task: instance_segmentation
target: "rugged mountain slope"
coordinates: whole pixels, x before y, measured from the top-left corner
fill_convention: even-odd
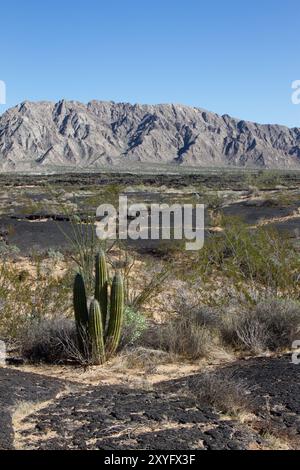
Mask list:
[[[274,125],[262,125],[234,119],[226,115],[222,116],[196,108],[178,105],[135,105],[120,103],[92,101],[86,105],[78,102],[61,101],[55,104],[50,102],[26,102],[9,110],[0,117],[0,170],[27,170],[46,167],[96,168],[105,165],[121,165],[126,168],[126,162],[175,163],[197,166],[222,166],[226,165],[255,166],[273,168],[300,168],[300,129]]]

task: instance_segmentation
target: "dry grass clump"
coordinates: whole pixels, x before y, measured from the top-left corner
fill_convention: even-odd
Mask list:
[[[231,376],[219,376],[215,374],[205,373],[202,375],[198,375],[192,378],[189,384],[189,390],[196,399],[198,404],[201,406],[209,406],[220,412],[231,415],[237,415],[241,413],[253,411],[254,405],[253,401],[251,398],[251,390],[244,381],[238,380]]]
[[[197,289],[190,291],[187,289],[183,289],[175,295],[173,304],[173,308],[179,318],[180,317],[191,318],[196,324],[212,329],[218,329],[220,325],[222,314],[222,310],[201,303],[201,293]]]
[[[93,359],[90,350],[89,338],[87,333],[82,332],[82,341],[83,349],[79,348],[75,323],[72,319],[61,317],[53,317],[40,320],[35,320],[26,324],[20,332],[18,337],[19,349],[22,356],[33,363],[65,364],[72,363],[86,367],[93,364]]]
[[[160,335],[161,347],[164,350],[174,355],[178,355],[190,360],[195,360],[212,356],[214,351],[217,346],[217,338],[211,330],[199,323],[197,317],[194,315],[186,315],[188,316],[177,317],[166,324],[162,326]]]
[[[296,301],[271,298],[260,302],[252,308],[249,308],[239,313],[228,315],[223,319],[222,336],[225,343],[242,350],[247,350],[255,354],[267,351],[280,351],[291,348],[292,342],[299,336],[300,326],[300,304]]]
[[[76,329],[73,321],[66,318],[57,317],[55,318],[39,320],[34,320],[27,324],[20,333],[18,339],[22,356],[33,362],[60,363],[71,359],[71,351],[77,349]]]
[[[271,351],[278,352],[291,349],[293,341],[299,338],[300,330],[300,301],[289,299],[282,299],[278,297],[266,297],[255,304],[242,299],[237,303],[234,299],[218,307],[212,307],[201,304],[201,298],[197,298],[197,291],[192,295],[187,291],[176,295],[174,309],[177,313],[176,317],[165,326],[163,332],[163,342],[171,352],[175,351],[191,359],[196,359],[202,356],[208,356],[220,346],[240,351],[245,351],[255,354],[259,354]]]
[[[131,349],[125,350],[121,356],[122,363],[125,368],[132,369],[141,369],[149,371],[153,371],[157,366],[162,364],[166,364],[170,362],[170,358],[168,353],[164,351],[160,350],[152,349],[140,346]]]

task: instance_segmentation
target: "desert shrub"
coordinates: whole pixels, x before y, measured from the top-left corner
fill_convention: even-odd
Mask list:
[[[166,281],[167,281],[172,273],[174,274],[174,269],[171,263],[166,263],[161,265],[155,264],[146,260],[145,269],[147,273],[147,278],[143,277],[142,282],[138,283],[138,288],[137,285],[136,274],[132,276],[129,271],[125,271],[124,274],[125,283],[127,294],[127,302],[133,309],[137,310],[139,309],[149,302],[164,290]]]
[[[174,297],[173,305],[174,312],[176,312],[179,316],[187,318],[192,318],[195,323],[200,326],[206,327],[210,329],[218,329],[221,319],[221,310],[201,303],[200,304],[200,299],[196,297],[196,292],[194,291],[190,293],[186,290],[183,289],[176,293]]]
[[[18,247],[14,245],[11,245],[5,241],[0,239],[0,257],[5,257],[5,258],[9,257],[13,257],[19,254],[20,251]]]
[[[218,192],[207,191],[203,196],[205,205],[206,205],[208,214],[209,214],[210,224],[214,226],[218,225],[220,213],[225,201],[223,197],[218,194]]]
[[[292,342],[300,335],[300,302],[289,299],[282,299],[275,297],[267,297],[255,304],[240,300],[216,307],[211,307],[200,303],[200,299],[194,297],[183,291],[176,295],[174,309],[177,313],[176,319],[163,328],[164,334],[164,341],[169,338],[169,349],[172,351],[192,348],[198,350],[196,338],[199,330],[210,341],[211,347],[217,349],[219,343],[227,347],[256,354],[268,351],[279,351],[291,348]],[[180,340],[181,330],[184,338]],[[192,342],[186,339],[192,337]],[[206,348],[205,341],[202,347]],[[189,357],[194,356],[189,353]]]
[[[220,330],[222,339],[225,345],[232,347],[239,350],[248,351],[254,354],[259,354],[267,350],[267,339],[268,333],[265,327],[248,313],[242,312],[232,314],[223,316],[223,321]]]
[[[26,323],[34,319],[44,318],[55,316],[58,312],[63,312],[67,314],[71,307],[70,289],[72,281],[72,277],[68,271],[63,278],[58,279],[50,275],[43,275],[39,265],[35,266],[36,270],[35,274],[28,274],[25,270],[20,271],[17,264],[13,265],[3,262],[0,266],[0,339],[7,340],[14,340],[18,335],[19,330],[23,328]]]
[[[300,329],[300,306],[298,302],[273,298],[260,302],[254,307],[237,314],[223,318],[222,334],[224,341],[232,346],[248,350],[254,353],[266,351],[278,351],[291,348],[292,342],[298,337]]]
[[[32,363],[47,363],[51,364],[66,363],[73,363],[84,366],[93,364],[90,348],[88,335],[82,331],[81,340],[81,348],[78,344],[77,332],[74,321],[68,318],[62,317],[54,317],[46,319],[34,319],[26,323],[19,332],[18,337],[18,344],[21,355]]]
[[[282,182],[281,179],[281,175],[279,171],[273,170],[259,170],[261,171],[250,173],[248,173],[246,177],[246,181],[249,185],[253,185],[258,187],[260,189],[270,189],[274,188]]]
[[[148,248],[147,251],[151,253],[155,257],[165,260],[171,260],[181,255],[185,252],[185,245],[186,241],[184,239],[178,240],[170,239],[172,240],[161,240],[154,246]]]
[[[149,349],[156,350],[162,350],[163,345],[162,342],[162,331],[164,330],[164,326],[163,325],[152,322],[147,322],[147,327],[143,332],[140,337],[137,343],[137,346],[141,346]]]
[[[191,360],[197,360],[197,359],[210,356],[216,346],[216,338],[212,331],[206,327],[200,324],[194,314],[174,318],[161,327],[160,337],[161,339],[161,349],[165,350],[170,353],[175,355],[179,355]]]
[[[255,186],[249,185],[248,190],[247,192],[248,196],[258,197],[260,194],[260,193],[259,189]]]
[[[120,358],[122,363],[126,368],[133,369],[137,368],[146,370],[147,371],[151,371],[155,370],[156,366],[170,362],[170,358],[168,353],[160,350],[147,348],[139,346],[124,351]]]
[[[256,306],[255,313],[261,324],[266,326],[269,338],[268,341],[268,345],[269,349],[273,350],[286,348],[290,348],[293,341],[296,338],[300,328],[300,304],[291,300],[272,299],[269,301],[264,301]]]
[[[52,260],[55,265],[59,263],[60,262],[64,261],[64,255],[60,252],[56,250],[52,249],[49,249],[47,252],[47,254],[48,258]]]
[[[194,291],[190,292],[188,290],[182,289],[175,294],[172,306],[175,313],[168,321],[158,329],[152,329],[152,334],[147,334],[146,341],[154,347],[158,347],[169,352],[171,354],[183,356],[190,360],[195,360],[206,357],[210,357],[225,353],[222,347],[220,334],[222,322],[222,310],[219,308],[211,307],[201,303],[201,299],[196,296]],[[157,336],[161,343],[155,342],[155,331]],[[151,343],[148,341],[151,337]]]
[[[119,195],[124,191],[124,187],[120,183],[116,184],[112,182],[111,184],[103,185],[99,190],[99,186],[95,188],[95,193],[91,196],[86,197],[84,201],[85,206],[87,209],[95,211],[98,206],[104,203],[109,204],[107,203],[114,205],[114,207],[117,207],[119,200]]]
[[[254,405],[251,399],[251,391],[245,382],[232,376],[226,376],[223,374],[219,376],[215,374],[205,373],[202,375],[197,375],[192,378],[189,383],[189,390],[196,399],[199,406],[208,406],[214,408],[216,411],[233,415],[237,415],[242,412],[248,412],[252,410]]]
[[[246,296],[251,288],[255,288],[268,295],[282,295],[299,298],[298,278],[300,270],[300,256],[296,249],[288,238],[273,229],[262,227],[253,230],[239,220],[232,218],[223,220],[224,228],[223,232],[214,234],[208,239],[204,247],[199,254],[196,272],[204,282],[209,282],[212,273],[217,272],[233,281],[236,287],[244,290]]]
[[[63,362],[70,358],[68,354],[68,349],[71,343],[76,344],[76,332],[74,322],[66,318],[57,317],[49,319],[35,319],[27,323],[20,332],[18,338],[22,356],[34,362],[41,362],[54,363]]]
[[[136,310],[131,307],[127,306],[124,312],[124,321],[122,331],[121,343],[121,347],[132,345],[136,344],[139,340],[147,328],[147,320],[140,312]]]

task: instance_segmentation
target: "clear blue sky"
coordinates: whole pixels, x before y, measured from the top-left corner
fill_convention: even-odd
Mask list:
[[[0,106],[0,112],[24,100],[58,100],[62,98],[87,102],[92,99],[152,103],[172,102],[202,107],[209,110],[259,122],[278,123],[300,127],[300,106],[291,104],[291,82],[300,78],[300,0],[253,0],[249,1],[223,0],[109,0],[60,0],[15,0],[1,3],[1,17],[0,38],[1,44],[0,79],[7,83],[7,106]]]

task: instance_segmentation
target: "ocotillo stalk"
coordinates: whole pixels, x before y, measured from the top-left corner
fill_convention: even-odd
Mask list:
[[[75,317],[79,346],[82,352],[84,350],[84,337],[87,330],[88,322],[88,313],[86,293],[84,281],[82,275],[78,273],[75,278],[73,292],[73,298]]]
[[[97,300],[92,300],[89,311],[89,328],[88,326],[92,358],[93,364],[98,365],[105,363],[105,350],[103,332],[103,325],[101,315],[100,306]]]
[[[106,341],[106,350],[109,355],[114,354],[118,347],[121,335],[121,330],[123,321],[124,303],[124,290],[122,277],[120,274],[116,274],[114,278],[112,283],[111,294],[110,311],[110,315],[107,334]]]
[[[100,306],[101,313],[103,325],[103,329],[105,330],[107,314],[108,302],[108,273],[106,261],[104,251],[100,250],[96,257],[95,270],[95,299],[99,302]]]

